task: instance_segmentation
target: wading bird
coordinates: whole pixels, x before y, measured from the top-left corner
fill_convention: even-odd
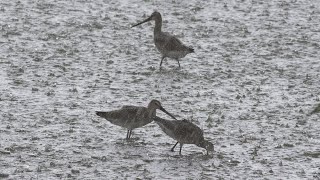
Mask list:
[[[177,60],[180,69],[180,64],[179,59],[184,57],[188,54],[194,52],[194,49],[190,47],[186,46],[178,39],[176,37],[165,32],[162,32],[161,27],[162,29],[162,18],[160,13],[156,11],[154,12],[153,12],[151,16],[145,20],[132,26],[133,27],[137,26],[146,22],[153,20],[155,21],[154,36],[154,41],[155,45],[158,50],[162,55],[161,61],[160,64],[160,68],[161,68],[164,58],[168,57]]]
[[[175,117],[168,112],[162,107],[160,102],[157,100],[151,100],[147,107],[137,106],[124,106],[120,109],[119,110],[107,111],[109,112],[96,111],[97,115],[106,119],[113,124],[116,125],[126,128],[127,128],[127,134],[126,138],[129,140],[133,129],[141,127],[153,121],[152,117],[156,116],[156,110],[158,109],[164,112],[174,119],[176,119]]]
[[[163,119],[159,117],[154,117],[153,120],[158,124],[165,134],[166,134],[177,141],[177,142],[171,149],[171,151],[174,151],[174,149],[179,142],[180,144],[180,149],[179,153],[181,156],[181,152],[183,144],[194,144],[207,150],[207,154],[208,156],[208,151],[213,151],[214,149],[214,145],[210,142],[204,139],[203,135],[203,131],[197,126],[189,121],[185,120],[171,120],[173,121]]]

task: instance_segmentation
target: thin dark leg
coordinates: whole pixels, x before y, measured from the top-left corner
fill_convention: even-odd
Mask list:
[[[130,130],[127,130],[126,140],[127,139],[129,139],[129,134]]]
[[[179,155],[182,155],[181,152],[183,144],[181,142],[180,144],[180,148]]]
[[[161,58],[160,67],[161,69],[162,63],[165,57],[164,56]]]
[[[177,59],[179,67],[180,69],[180,64],[179,59]]]
[[[178,143],[178,141],[171,149],[172,152],[174,152],[174,149]]]
[[[129,130],[128,140],[129,139],[130,139],[132,131],[133,130]]]

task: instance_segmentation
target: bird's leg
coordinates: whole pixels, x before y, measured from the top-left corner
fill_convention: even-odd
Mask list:
[[[162,63],[165,57],[164,55],[161,59],[160,65],[160,69],[161,69]]]
[[[132,130],[129,129],[128,128],[127,133],[126,139],[129,140],[131,136]]]
[[[180,148],[179,155],[182,155],[181,152],[183,144],[181,142],[180,144]]]
[[[127,139],[128,140],[129,139],[128,134],[129,136],[129,131],[131,130],[127,130],[126,140]]]
[[[178,141],[171,149],[172,152],[174,152],[174,149],[178,143]]]
[[[130,139],[132,131],[133,130],[129,130],[129,133],[128,138]]]
[[[180,69],[180,64],[179,59],[176,59],[178,63]]]

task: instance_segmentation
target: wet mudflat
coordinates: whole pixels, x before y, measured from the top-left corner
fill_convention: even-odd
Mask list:
[[[0,1],[0,119],[0,177],[11,179],[123,179],[127,178],[154,179],[174,178],[188,179],[320,179],[320,132],[319,113],[309,114],[320,102],[320,1],[281,0],[268,2],[260,0],[218,1],[130,1],[60,1],[56,0],[38,1]],[[158,99],[166,109],[180,119],[188,119],[203,129],[206,138],[215,144],[215,152],[210,156],[205,156],[205,150],[192,145],[184,145],[182,157],[170,150],[175,141],[166,136],[154,122],[133,131],[133,141],[125,141],[126,130],[96,116],[94,110],[113,110],[125,105],[146,105],[152,99]],[[160,56],[153,44],[153,21],[131,29],[130,25],[147,18],[154,10],[159,11],[163,17],[163,30],[176,35],[183,42],[196,50],[181,60],[181,70],[175,60],[169,59],[163,63],[163,70],[159,70]],[[158,111],[159,116],[170,119],[163,113]]]

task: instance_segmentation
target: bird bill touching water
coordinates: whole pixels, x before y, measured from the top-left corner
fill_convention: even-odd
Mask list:
[[[165,134],[166,134],[177,141],[177,142],[171,149],[171,151],[174,151],[174,149],[179,142],[180,144],[180,149],[179,153],[181,156],[181,152],[183,144],[194,144],[207,150],[207,156],[209,152],[210,151],[214,151],[214,145],[210,142],[204,139],[203,132],[199,127],[189,121],[185,120],[171,120],[173,121],[168,120],[158,117],[154,117],[153,120],[158,124]]]
[[[155,21],[154,34],[154,41],[155,45],[158,50],[162,55],[161,61],[160,64],[160,69],[163,61],[165,57],[176,59],[177,61],[180,69],[180,63],[179,59],[184,57],[188,54],[194,52],[194,49],[190,47],[184,45],[179,39],[174,36],[162,31],[162,18],[160,13],[156,11],[152,13],[152,15],[143,21],[136,24],[131,27],[134,27],[140,25],[149,21],[153,20]]]
[[[102,111],[96,111],[97,115],[104,118],[113,124],[116,125],[126,128],[127,128],[127,134],[126,139],[130,139],[131,135],[133,129],[141,127],[153,121],[152,117],[156,116],[156,110],[158,109],[162,111],[174,119],[177,119],[162,107],[161,103],[157,100],[151,100],[148,105],[147,107],[139,106],[124,106],[120,109],[106,112]]]

